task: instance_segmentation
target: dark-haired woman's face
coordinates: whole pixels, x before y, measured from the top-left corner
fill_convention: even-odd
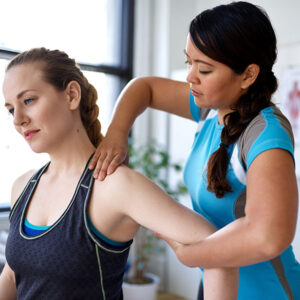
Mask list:
[[[186,60],[188,67],[188,73],[186,78],[190,85],[191,91],[194,97],[195,103],[200,107],[218,109],[219,121],[222,122],[224,115],[231,111],[230,107],[237,102],[243,92],[241,85],[245,74],[238,75],[229,67],[208,57],[197,48],[190,37],[188,35],[185,53],[186,51]]]
[[[43,80],[43,73],[40,63],[27,63],[27,64],[15,66],[8,70],[5,76],[3,87],[3,92],[5,100],[5,106],[12,115],[15,128],[24,138],[35,152],[45,152],[49,153],[53,147],[57,147],[58,141],[63,140],[67,133],[68,127],[72,126],[70,115],[68,111],[67,99],[65,93],[58,91],[51,85]]]

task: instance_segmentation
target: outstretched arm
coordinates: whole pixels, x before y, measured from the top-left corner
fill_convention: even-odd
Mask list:
[[[137,223],[177,241],[184,244],[194,243],[201,240],[214,233],[216,229],[212,224],[195,212],[175,201],[147,178],[136,172],[125,167],[119,167],[114,174],[110,176],[103,182],[97,182],[97,187],[101,193],[101,201],[107,201],[107,207],[114,207],[120,213],[132,219]],[[204,286],[205,296],[205,300],[233,300],[237,298],[238,282],[238,269],[232,268],[204,270],[204,274],[205,281]]]
[[[181,243],[186,244],[194,243],[201,240],[214,233],[216,229],[210,222],[192,210],[174,200],[165,192],[159,187],[143,175],[122,165],[110,176],[102,184],[101,191],[106,195],[105,200],[109,205],[113,206],[124,215],[129,217],[139,224],[152,230],[168,237]]]
[[[187,118],[191,118],[189,107],[189,86],[187,83],[158,77],[142,77],[131,80],[119,96],[114,112],[112,120],[107,132],[106,136],[101,143],[95,153],[90,165],[90,169],[94,169],[94,177],[103,180],[107,174],[113,173],[118,166],[124,162],[127,154],[128,142],[128,134],[136,118],[148,107],[172,113]]]

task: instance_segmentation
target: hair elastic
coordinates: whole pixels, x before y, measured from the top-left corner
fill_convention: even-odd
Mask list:
[[[220,143],[220,147],[223,148],[228,149],[228,145],[224,144],[225,143]]]

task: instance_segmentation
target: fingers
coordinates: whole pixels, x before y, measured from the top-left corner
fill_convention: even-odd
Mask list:
[[[89,165],[89,169],[92,170],[94,169],[97,163],[101,153],[101,151],[97,148],[91,160]]]
[[[113,173],[117,168],[120,165],[124,162],[124,160],[122,156],[123,155],[116,155],[111,161],[107,168],[107,174],[109,175]]]
[[[97,163],[95,168],[94,173],[93,175],[95,179],[103,180],[106,176],[106,169],[103,168],[103,164],[107,156],[107,153],[101,153],[101,154],[98,158]]]
[[[110,175],[116,170],[118,166],[122,164],[124,160],[122,155],[117,154],[117,155],[110,154],[104,153],[106,154],[101,154],[101,155],[98,160],[94,173],[94,178],[99,179],[97,180],[103,181],[107,175]]]
[[[125,157],[124,164],[127,166],[129,166],[129,155],[127,151],[126,159]]]
[[[162,235],[157,232],[153,232],[153,235],[160,239],[163,239]]]
[[[114,136],[107,137],[106,136],[96,150],[92,159],[89,166],[89,169],[94,170],[93,174],[94,178],[103,181],[107,175],[112,174],[116,169],[119,165],[123,163],[125,159],[128,152],[128,148],[127,139],[123,139],[118,136]]]
[[[159,234],[155,235],[157,234],[154,235],[161,239],[165,241],[173,250],[177,255],[177,251],[184,245],[180,243],[169,238],[168,238],[165,236]]]
[[[157,232],[153,232],[153,235],[160,239],[161,239],[167,242],[167,243],[171,248],[175,248],[173,247],[177,246],[178,242],[174,241],[175,240],[170,239],[163,235]]]
[[[114,160],[113,160],[111,155],[105,155],[107,156],[103,159],[105,160],[99,160],[98,163],[100,163],[101,161],[102,164],[100,168],[101,168],[99,172],[98,178],[101,182],[102,181],[105,179],[106,175],[108,175],[112,174],[111,170],[112,170],[110,166]],[[117,164],[113,170],[114,171],[118,165]]]

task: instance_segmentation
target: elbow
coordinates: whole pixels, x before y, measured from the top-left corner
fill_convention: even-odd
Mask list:
[[[270,260],[278,256],[285,250],[290,246],[294,238],[295,232],[295,226],[290,222],[279,222],[278,219],[275,223],[272,219],[265,218],[262,223],[261,220],[262,219],[249,222],[249,217],[247,224],[250,235],[247,237],[252,240],[249,244],[250,248],[247,249],[253,252],[252,263],[258,263],[264,261]]]
[[[285,250],[289,247],[293,239],[293,237],[283,236],[278,235],[274,237],[265,237],[261,242],[259,247],[261,251],[261,255],[264,261],[265,260],[269,260],[274,258],[278,256]]]
[[[176,255],[179,261],[184,265],[191,268],[199,267],[199,266],[196,261],[195,262],[194,256],[189,253],[186,252],[188,252],[186,247],[189,247],[187,246],[183,246],[176,250]]]

